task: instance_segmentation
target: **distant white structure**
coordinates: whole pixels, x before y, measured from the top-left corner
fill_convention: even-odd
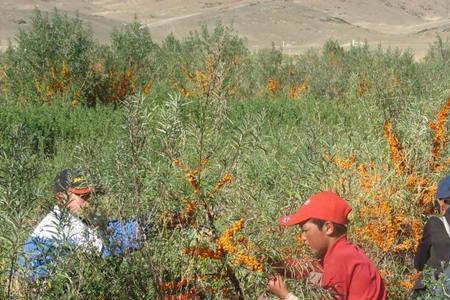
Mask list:
[[[358,40],[352,39],[351,46],[354,47],[364,47],[365,45],[365,41]]]

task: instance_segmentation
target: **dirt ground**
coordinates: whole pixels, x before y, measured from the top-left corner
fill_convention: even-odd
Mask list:
[[[200,24],[207,24],[211,29],[219,19],[225,24],[231,24],[240,35],[246,38],[248,47],[253,50],[269,47],[274,43],[278,47],[283,47],[284,53],[301,53],[311,48],[319,48],[327,39],[336,39],[345,47],[367,40],[371,47],[376,47],[381,44],[383,48],[389,47],[413,50],[417,58],[423,57],[438,34],[445,39],[450,36],[450,0],[211,0],[121,0],[0,0],[0,49],[5,49],[10,41],[14,44],[14,36],[18,29],[28,26],[33,10],[37,8],[43,11],[51,11],[55,8],[72,16],[77,12],[81,18],[91,25],[100,41],[106,43],[113,28],[122,26],[136,18],[148,27],[155,41],[160,41],[171,32],[180,39],[191,31],[199,28]]]

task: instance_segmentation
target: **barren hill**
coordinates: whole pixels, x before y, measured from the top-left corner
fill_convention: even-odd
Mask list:
[[[249,48],[254,50],[270,46],[273,42],[287,53],[299,53],[311,48],[320,47],[328,38],[336,39],[345,46],[367,39],[371,46],[379,45],[413,49],[418,57],[423,56],[438,34],[444,38],[450,37],[450,0],[270,0],[122,0],[74,0],[70,1],[58,0],[0,0],[0,47],[5,48],[10,38],[14,44],[14,35],[20,27],[27,26],[34,9],[38,8],[43,11],[50,11],[55,7],[62,12],[73,14],[78,11],[80,17],[92,26],[100,41],[106,41],[113,27],[121,26],[137,17],[140,22],[148,26],[154,39],[159,41],[172,32],[178,37],[183,37],[190,31],[198,29],[200,24],[206,24],[212,27],[219,20],[226,24],[232,24],[238,33],[247,38]]]

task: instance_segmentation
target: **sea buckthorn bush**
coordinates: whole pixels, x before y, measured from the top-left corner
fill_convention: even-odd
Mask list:
[[[160,43],[154,42],[148,29],[137,20],[113,31],[109,44],[97,44],[90,28],[79,19],[56,11],[49,15],[36,11],[30,26],[17,35],[18,44],[0,55],[0,254],[0,298],[85,299],[255,299],[264,289],[274,261],[299,258],[302,268],[307,268],[314,262],[295,228],[281,228],[276,221],[279,216],[292,212],[313,192],[330,189],[336,191],[352,204],[349,238],[364,249],[382,273],[391,299],[406,299],[417,275],[412,260],[427,216],[434,213],[433,199],[437,181],[449,172],[449,134],[450,92],[447,63],[448,42],[438,38],[423,61],[416,61],[412,52],[363,46],[344,48],[336,41],[327,41],[321,50],[288,56],[275,47],[252,53],[233,29],[220,23],[210,30],[205,25],[181,40],[171,34]],[[101,215],[116,219],[132,218],[151,225],[143,248],[133,253],[105,259],[91,253],[72,252],[61,259],[53,276],[33,283],[22,277],[16,263],[26,237],[53,205],[52,179],[59,170],[82,165],[104,188],[106,194],[94,197],[91,207]],[[288,280],[289,287],[304,299],[330,298],[330,293],[304,280]]]

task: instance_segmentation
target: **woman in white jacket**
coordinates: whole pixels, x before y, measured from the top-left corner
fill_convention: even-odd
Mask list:
[[[81,216],[82,208],[89,205],[89,198],[94,191],[94,187],[89,184],[79,169],[67,169],[60,172],[55,178],[54,183],[55,198],[57,202],[52,211],[48,213],[36,227],[24,245],[23,254],[19,259],[19,264],[24,270],[28,278],[32,280],[49,275],[56,266],[59,258],[69,251],[77,250],[100,254],[104,257],[120,254],[141,248],[145,237],[142,226],[135,220],[120,221],[116,220],[105,220],[96,226]]]

